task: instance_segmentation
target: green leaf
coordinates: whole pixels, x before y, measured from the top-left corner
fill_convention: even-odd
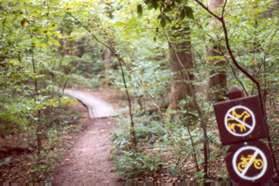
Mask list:
[[[142,16],[143,12],[143,9],[141,4],[138,4],[137,7],[137,12],[139,16]]]
[[[185,14],[188,18],[193,19],[194,19],[193,9],[191,7],[187,6],[186,5],[183,9],[183,12],[185,12]]]
[[[166,25],[166,19],[165,18],[161,18],[160,21],[160,25],[163,27],[167,26]]]

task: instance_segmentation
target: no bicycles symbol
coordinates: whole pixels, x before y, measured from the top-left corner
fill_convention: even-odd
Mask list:
[[[228,171],[231,177],[235,182],[240,183],[244,185],[252,183],[263,183],[271,178],[273,171],[273,163],[271,160],[271,154],[267,146],[263,143],[259,141],[254,142],[247,142],[240,144],[236,145],[232,145],[228,152],[228,156],[226,158],[226,163]]]
[[[226,160],[226,164],[228,172],[233,181],[234,181],[240,185],[262,185],[272,178],[273,172],[273,166],[272,155],[269,148],[258,139],[268,137],[268,130],[266,123],[259,96],[255,95],[255,96],[244,97],[240,89],[235,89],[230,91],[228,95],[230,99],[220,102],[214,104],[214,109],[220,134],[220,138],[223,145],[231,145],[227,153]]]
[[[232,162],[235,173],[241,178],[245,180],[254,181],[260,179],[266,173],[268,165],[267,159],[265,155],[259,148],[251,146],[245,146],[236,151],[236,153],[234,154]]]
[[[230,133],[235,136],[242,137],[244,137],[252,133],[255,127],[256,123],[255,116],[253,112],[248,108],[244,106],[238,105],[229,109],[225,115],[225,120],[224,122],[226,130]]]

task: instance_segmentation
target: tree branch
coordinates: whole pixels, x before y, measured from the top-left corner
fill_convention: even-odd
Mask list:
[[[200,1],[198,0],[193,0],[197,3],[210,14],[214,17],[219,20],[222,18],[216,14],[212,11]]]
[[[258,91],[258,95],[260,99],[260,105],[263,113],[264,119],[267,122],[265,106],[263,100],[263,99],[260,82],[247,71],[240,65],[236,59],[232,50],[230,44],[229,36],[226,24],[226,22],[223,15],[220,17],[215,14],[211,11],[202,3],[198,0],[195,0],[195,2],[196,2],[202,7],[210,14],[215,17],[215,18],[221,22],[225,38],[225,42],[227,50],[232,61],[235,66],[245,75],[256,85]],[[275,169],[278,177],[279,173],[279,170],[277,165],[275,156],[270,135],[269,132],[268,125],[267,125],[265,130],[267,131],[268,135],[267,140],[268,138],[268,144],[270,149],[272,153],[272,157],[274,164]],[[225,5],[227,4],[225,1],[225,4],[223,8],[223,13],[221,14],[224,14],[225,10]]]
[[[81,26],[89,33],[90,33],[93,38],[99,43],[110,50],[111,52],[116,58],[119,64],[121,72],[122,80],[124,85],[125,91],[127,98],[129,110],[130,122],[131,126],[130,131],[131,139],[133,147],[136,151],[137,147],[137,142],[136,138],[134,121],[133,117],[132,102],[131,98],[127,84],[124,71],[123,64],[125,64],[124,59],[119,55],[115,49],[101,40],[85,25],[78,19],[70,13],[68,11],[66,14],[73,18],[77,23]]]
[[[221,16],[224,17],[226,7],[227,3],[227,0],[225,0],[222,10],[222,12]]]

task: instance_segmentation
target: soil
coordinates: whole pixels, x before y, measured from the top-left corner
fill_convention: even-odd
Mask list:
[[[54,185],[76,185],[81,183],[88,184],[102,184],[117,185],[121,183],[121,178],[117,175],[113,166],[111,154],[112,146],[112,142],[111,140],[112,134],[116,127],[114,119],[112,118],[93,119],[88,116],[84,122],[89,123],[87,130],[80,134],[80,135],[73,147],[68,152],[54,173],[53,180]],[[112,99],[103,94],[101,98],[109,99],[110,101],[114,101]],[[101,94],[95,93],[94,96],[91,92],[92,97],[95,97]],[[102,105],[98,105],[97,107],[102,107]]]
[[[96,119],[91,121],[92,125],[82,134],[74,146],[65,157],[63,161],[58,168],[55,173],[54,180],[54,185],[67,185],[71,184],[76,185],[75,183],[100,184],[116,184],[121,181],[115,172],[112,162],[110,153],[112,148],[111,139],[111,135],[115,127],[115,122],[111,119]]]
[[[51,159],[45,159],[45,164],[49,166],[46,170],[42,171],[34,162],[35,152],[26,151],[22,152],[21,149],[29,149],[15,142],[23,140],[14,140],[15,136],[11,136],[12,146],[17,147],[12,150],[3,148],[3,145],[7,145],[7,139],[1,141],[0,137],[0,149],[5,151],[5,157],[3,156],[0,162],[0,182],[11,182],[24,183],[44,180],[49,183],[54,183],[54,185],[79,185],[83,183],[87,185],[102,185],[106,183],[111,183],[108,185],[116,185],[121,184],[121,179],[116,173],[112,163],[111,151],[112,147],[111,137],[113,132],[116,128],[116,123],[113,118],[91,119],[85,107],[79,103],[68,108],[70,110],[80,115],[80,121],[73,121],[73,124],[69,125],[67,131],[63,131],[59,134],[60,142],[48,152],[56,156]],[[123,96],[117,91],[109,89],[104,89],[92,91],[92,90],[81,88],[79,89],[107,102],[115,108],[119,108],[122,103],[123,105]]]
[[[43,156],[40,166],[37,160],[37,151],[33,145],[34,139],[30,137],[29,133],[18,133],[7,135],[2,140],[0,137],[0,182],[24,183],[31,182],[37,182],[44,181],[49,182],[49,176],[53,169],[54,169],[57,162],[64,153],[73,146],[73,142],[76,140],[80,133],[84,131],[89,127],[88,123],[84,122],[87,117],[86,113],[86,109],[80,104],[76,104],[69,107],[63,109],[68,110],[64,113],[69,113],[69,117],[65,120],[72,120],[66,126],[58,128],[59,134],[59,138],[57,143],[48,144],[45,140],[44,143],[44,150],[48,153]],[[72,116],[79,114],[82,113],[76,118],[72,118]]]

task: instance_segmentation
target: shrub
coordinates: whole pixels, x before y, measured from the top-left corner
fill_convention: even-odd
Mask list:
[[[162,163],[160,157],[156,155],[152,155],[144,154],[145,153],[123,151],[120,156],[117,156],[114,160],[116,161],[114,161],[118,170],[120,174],[126,178],[130,178],[141,175],[145,175],[154,173],[159,170]]]

